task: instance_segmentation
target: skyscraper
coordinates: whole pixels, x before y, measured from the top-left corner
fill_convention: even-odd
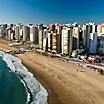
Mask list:
[[[23,42],[29,41],[30,39],[30,27],[26,26],[23,26]]]
[[[73,50],[78,49],[79,49],[79,27],[73,27]]]
[[[83,26],[83,43],[85,50],[86,48],[88,52],[94,54],[96,53],[97,41],[97,25],[96,25],[93,23],[88,23],[84,25]]]
[[[14,27],[15,35],[15,39],[19,41],[20,39],[20,26],[18,25]]]
[[[72,52],[72,44],[73,38],[72,37],[73,33],[73,29],[71,28],[63,27],[62,32],[62,54],[69,55],[70,56]]]
[[[39,30],[38,43],[39,49],[43,49],[43,30]]]

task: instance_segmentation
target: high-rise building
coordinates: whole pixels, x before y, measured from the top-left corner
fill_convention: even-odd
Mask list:
[[[83,28],[83,41],[84,43],[83,44],[85,49],[88,49],[88,52],[93,54],[96,53],[97,41],[97,26],[93,23],[87,23],[89,24],[85,24]]]
[[[57,33],[53,33],[52,31],[51,36],[51,51],[57,53],[56,49],[57,51],[57,42],[56,44],[57,40]]]
[[[51,31],[55,32],[55,24],[50,24],[49,26]]]
[[[0,27],[0,37],[3,37],[3,29],[4,28]]]
[[[30,42],[35,43],[33,44],[38,45],[38,27],[33,25],[31,26],[30,27]]]
[[[0,28],[0,36],[3,37],[5,36],[7,31],[6,32],[7,29],[5,25],[1,25]]]
[[[83,34],[82,27],[80,27],[79,34],[79,49],[85,48],[83,46]]]
[[[59,25],[57,27],[57,52],[58,54],[61,53],[61,44],[62,32],[62,27],[63,26]]]
[[[83,45],[85,49],[89,49],[89,43],[90,31],[90,25],[88,24],[84,24],[83,27]]]
[[[100,54],[104,54],[104,35],[100,36],[99,35],[98,47],[97,47],[99,55]]]
[[[20,26],[18,25],[14,27],[15,35],[15,39],[19,41],[20,39]]]
[[[96,54],[97,50],[97,25],[92,25],[91,28],[89,42],[89,53]]]
[[[24,40],[23,39],[23,28],[21,28],[20,31],[20,39]]]
[[[35,41],[35,26],[30,26],[30,42],[34,43]]]
[[[56,50],[58,54],[61,53],[61,37],[62,35],[61,34],[57,34],[56,41],[57,50]]]
[[[73,37],[72,39],[73,33],[73,28],[71,28],[63,27],[62,32],[62,45],[61,43],[62,47],[62,54],[69,55],[70,56],[72,52],[72,47]]]
[[[2,24],[2,26],[5,30],[7,28],[7,24]]]
[[[39,49],[43,49],[43,30],[39,30],[38,43]]]
[[[33,33],[35,33],[35,45],[38,45],[38,35],[39,37],[38,27],[36,25],[33,30]]]
[[[11,29],[8,29],[7,31],[8,35],[8,39],[11,40]]]
[[[30,39],[30,27],[26,26],[23,26],[23,42],[29,41]]]
[[[88,23],[84,25],[83,26],[83,43],[85,50],[86,48],[88,52],[94,54],[96,53],[97,43],[97,33],[98,29],[97,25],[96,25],[93,23]]]
[[[104,34],[104,24],[99,24],[98,27],[98,36],[102,36],[100,35]]]
[[[48,51],[48,33],[47,29],[44,29],[43,32],[43,49],[44,51]]]
[[[48,35],[48,50],[50,53],[51,49],[51,32],[49,30]]]
[[[73,27],[73,50],[79,49],[79,27]]]

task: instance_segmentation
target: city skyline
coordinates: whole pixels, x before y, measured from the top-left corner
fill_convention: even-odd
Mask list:
[[[85,1],[81,0],[73,0],[75,1],[69,0],[50,0],[51,1],[45,0],[11,0],[12,1],[5,0],[1,0],[0,5],[0,14],[1,12],[0,19],[0,23],[35,23],[40,24],[38,23],[43,23],[47,24],[52,23],[70,23],[77,22],[80,24],[87,22],[94,22],[98,24],[99,23],[104,23],[104,18],[103,9],[104,9],[103,5],[104,1],[103,0],[97,1],[99,0],[94,0],[90,1],[90,0]]]

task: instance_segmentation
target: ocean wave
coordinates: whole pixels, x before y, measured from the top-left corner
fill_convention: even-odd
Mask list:
[[[21,63],[21,59],[18,58],[9,54],[7,54],[3,52],[0,51],[0,56],[2,56],[4,61],[6,62],[8,66],[11,70],[11,71],[16,73],[21,79],[21,84],[22,82],[25,87],[28,93],[27,98],[27,103],[30,104],[47,104],[47,100],[48,94],[46,90],[36,79],[33,75],[33,74],[29,72],[25,66]]]

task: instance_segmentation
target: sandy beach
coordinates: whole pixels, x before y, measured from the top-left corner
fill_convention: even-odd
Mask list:
[[[23,64],[28,68],[30,72],[32,72],[37,79],[41,82],[48,91],[49,93],[49,98],[48,103],[51,104],[104,104],[104,77],[100,75],[98,73],[88,69],[85,69],[79,66],[65,62],[55,59],[54,59],[44,56],[34,53],[29,52],[21,55],[17,55],[22,59]],[[0,50],[5,50],[3,51],[11,50],[15,50],[15,48],[9,47],[8,44],[9,42],[0,39]]]

